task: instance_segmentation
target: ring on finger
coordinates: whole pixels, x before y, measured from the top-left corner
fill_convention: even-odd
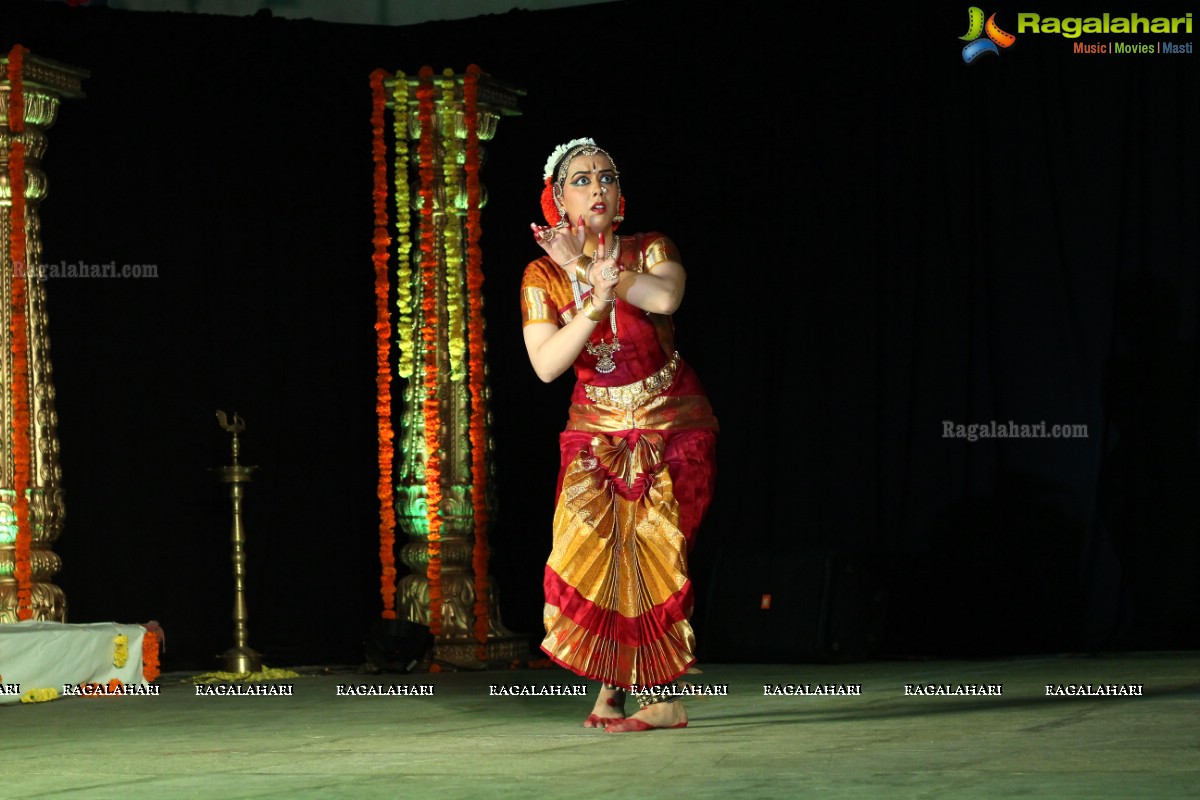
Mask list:
[[[539,238],[544,242],[550,242],[555,238],[557,231],[552,228],[548,228],[541,230],[538,234]]]
[[[605,266],[601,271],[601,277],[606,280],[613,280],[619,276],[619,270],[617,266],[613,265]]]

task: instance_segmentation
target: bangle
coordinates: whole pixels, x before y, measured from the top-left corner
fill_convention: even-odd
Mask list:
[[[594,322],[601,322],[608,313],[608,307],[613,302],[612,300],[602,301],[605,305],[603,308],[598,308],[595,303],[593,297],[589,296],[584,302],[582,310],[585,315]]]
[[[584,255],[582,253],[559,265],[564,270],[571,264],[576,261]]]
[[[575,259],[579,262],[575,264],[575,274],[576,280],[582,283],[591,283],[587,279],[587,273],[594,259],[582,254]]]

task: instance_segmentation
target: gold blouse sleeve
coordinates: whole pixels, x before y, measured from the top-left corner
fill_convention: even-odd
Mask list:
[[[522,281],[521,294],[523,325],[546,322],[557,325],[557,313],[552,301],[549,289],[544,271],[537,268],[537,261],[527,268]]]
[[[643,255],[642,264],[643,271],[650,272],[656,265],[668,261],[682,264],[680,255],[674,243],[667,237],[660,234],[649,234],[642,248]]]

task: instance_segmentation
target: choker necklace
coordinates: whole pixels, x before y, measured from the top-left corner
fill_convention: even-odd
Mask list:
[[[616,363],[612,356],[621,348],[617,332],[616,307],[617,298],[613,297],[609,317],[610,328],[613,335],[611,343],[604,342],[602,334],[599,343],[588,341],[585,346],[588,354],[597,358],[596,371],[602,374],[612,373],[616,368]],[[575,304],[578,312],[583,306],[579,282],[573,275],[571,281]],[[619,250],[619,238],[614,235],[612,247],[606,258],[615,258]]]

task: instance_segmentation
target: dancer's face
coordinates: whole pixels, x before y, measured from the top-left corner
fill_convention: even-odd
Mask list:
[[[619,186],[617,174],[609,156],[601,151],[590,155],[580,155],[573,158],[568,166],[562,190],[562,202],[568,218],[573,223],[577,223],[581,215],[590,230],[596,233],[608,231],[618,210],[619,198]]]

